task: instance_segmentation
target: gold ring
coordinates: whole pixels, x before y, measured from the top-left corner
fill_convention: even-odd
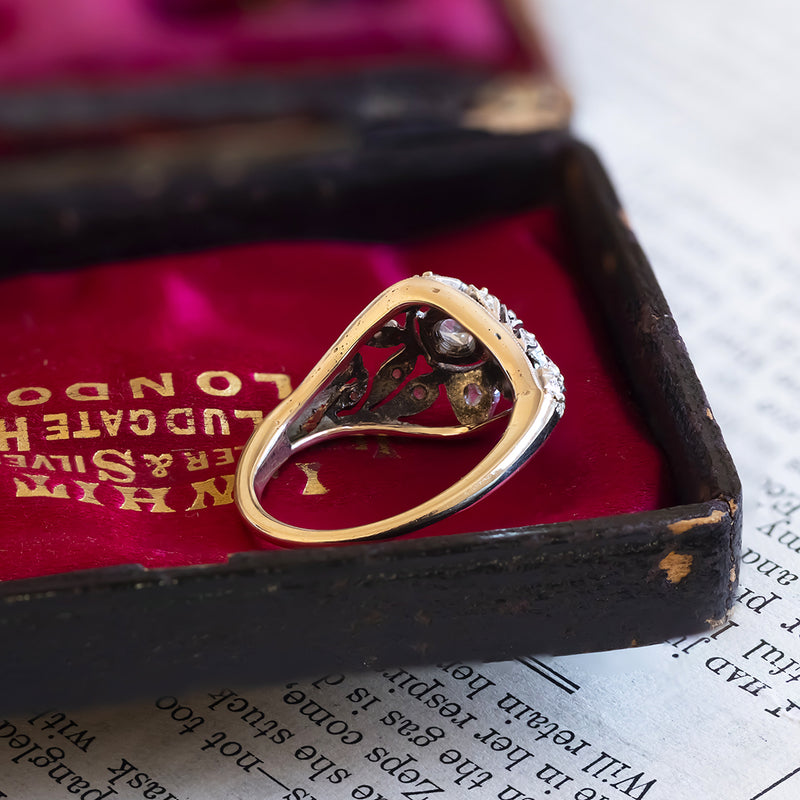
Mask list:
[[[284,545],[319,545],[396,536],[432,523],[474,503],[512,475],[542,444],[564,412],[564,383],[560,372],[514,313],[491,294],[455,279],[427,273],[397,282],[377,297],[350,325],[298,387],[261,422],[244,449],[237,468],[235,494],[239,510],[252,529],[267,540]],[[328,439],[357,434],[385,434],[449,438],[467,434],[503,417],[507,427],[493,449],[470,471],[444,491],[416,507],[374,523],[331,530],[302,529],[277,520],[263,507],[261,497],[268,482],[282,465],[301,450]],[[455,424],[434,427],[413,419],[431,407],[442,395],[442,387],[455,416]],[[365,347],[394,349],[392,355],[370,376],[360,350]],[[511,406],[505,409],[497,407],[503,397]]]

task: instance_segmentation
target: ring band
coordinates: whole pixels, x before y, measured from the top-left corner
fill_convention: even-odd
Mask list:
[[[512,311],[484,289],[479,290],[456,279],[427,273],[398,282],[379,295],[349,326],[299,386],[261,422],[243,450],[236,472],[235,494],[240,513],[255,532],[269,541],[285,545],[319,545],[394,536],[425,526],[467,507],[501,484],[539,448],[564,412],[564,385],[561,373]],[[279,521],[265,510],[260,499],[269,480],[284,463],[301,450],[331,438],[367,433],[450,438],[466,434],[502,417],[507,419],[506,429],[493,449],[470,471],[444,491],[416,507],[377,522],[347,528],[320,530],[300,528]],[[458,424],[432,426],[413,421],[416,415],[430,408],[440,396],[443,386]],[[363,347],[398,348],[371,377],[359,350]],[[417,369],[420,355],[432,370],[421,374]],[[502,396],[512,403],[508,410],[496,410]]]

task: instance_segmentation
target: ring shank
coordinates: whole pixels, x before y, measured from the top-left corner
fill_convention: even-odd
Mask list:
[[[278,469],[299,452],[320,441],[363,433],[398,433],[390,427],[375,426],[372,430],[345,428],[329,430],[318,436],[309,436],[290,443],[284,432],[290,420],[273,420],[275,427],[269,441],[281,442],[269,447],[264,458],[250,457],[241,459],[236,484],[237,500],[245,518],[258,534],[273,542],[294,545],[320,545],[395,536],[434,522],[466,507],[496,488],[509,477],[545,439],[558,418],[552,413],[554,401],[541,392],[539,407],[531,412],[527,404],[515,405],[506,430],[497,446],[477,465],[462,478],[447,489],[424,503],[394,516],[371,523],[347,528],[320,530],[301,528],[277,520],[261,505],[261,494]],[[519,427],[525,425],[525,436],[519,437]],[[240,479],[247,474],[256,476],[254,480]],[[405,435],[414,435],[409,430]]]

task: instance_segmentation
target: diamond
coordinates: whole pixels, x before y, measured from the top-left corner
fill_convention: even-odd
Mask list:
[[[471,407],[477,406],[480,402],[483,396],[483,390],[476,383],[468,383],[464,389],[464,400],[467,405]]]
[[[451,318],[446,318],[435,323],[433,327],[433,333],[437,343],[437,349],[440,354],[450,356],[461,356],[468,355],[474,352],[476,347],[476,341],[474,336],[455,320]]]

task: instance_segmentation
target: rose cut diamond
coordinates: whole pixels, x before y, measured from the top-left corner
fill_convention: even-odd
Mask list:
[[[476,383],[469,383],[464,390],[464,400],[467,405],[471,407],[477,406],[480,402],[483,396],[483,391]]]
[[[447,318],[437,322],[433,327],[433,332],[437,342],[437,348],[442,355],[459,356],[468,355],[475,351],[476,344],[475,337],[453,318]]]

